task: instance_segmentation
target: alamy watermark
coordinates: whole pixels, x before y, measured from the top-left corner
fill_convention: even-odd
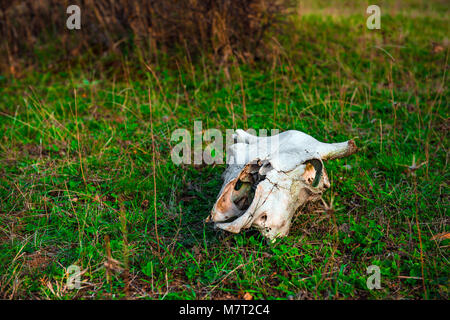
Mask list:
[[[81,287],[81,270],[79,266],[75,265],[71,265],[67,268],[67,272],[68,276],[66,284],[67,288],[71,290],[74,289],[80,289]]]
[[[188,129],[177,129],[171,134],[171,143],[178,143],[171,149],[171,158],[174,164],[178,165],[183,164],[194,164],[199,165],[203,163],[211,165],[214,164],[230,164],[245,165],[250,159],[252,155],[266,156],[270,154],[273,155],[277,153],[279,148],[279,129],[274,129],[270,130],[270,136],[268,129],[261,129],[257,132],[255,129],[250,129],[245,132],[241,130],[226,129],[225,134],[221,131],[217,129],[211,129],[203,130],[202,121],[195,121],[193,135]],[[225,162],[224,159],[224,150],[227,150]]]
[[[79,6],[73,4],[67,7],[66,13],[70,15],[67,19],[66,22],[67,29],[72,30],[81,30],[81,10]],[[369,5],[366,10],[366,13],[371,15],[366,19],[366,27],[370,30],[378,29],[377,30],[381,29],[381,10],[379,6],[375,4]]]
[[[370,265],[367,269],[367,274],[370,274],[366,282],[367,288],[370,290],[377,289],[381,289],[381,275],[380,268],[376,265]]]
[[[366,12],[366,13],[371,15],[367,18],[366,24],[367,28],[371,30],[376,29],[380,29],[381,27],[381,10],[379,6],[377,5],[371,5],[367,7]]]
[[[66,25],[69,30],[75,30],[73,29],[80,30],[81,28],[81,10],[79,6],[77,5],[69,5],[71,6],[67,7],[66,13],[71,15],[67,18],[66,23]]]
[[[70,15],[66,21],[66,25],[69,30],[81,30],[81,8],[77,5],[71,5],[67,7],[66,13]],[[366,13],[371,15],[366,19],[366,25],[368,29],[372,30],[381,28],[381,8],[377,5],[371,5],[366,8]]]

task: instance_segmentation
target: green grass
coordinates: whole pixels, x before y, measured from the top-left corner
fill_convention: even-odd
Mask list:
[[[256,299],[361,299],[449,299],[449,240],[435,236],[449,231],[448,199],[448,91],[446,75],[448,54],[448,20],[443,17],[396,15],[383,14],[381,31],[366,30],[364,15],[322,16],[312,13],[294,19],[295,26],[290,33],[278,37],[278,52],[269,62],[218,68],[206,62],[192,64],[182,61],[179,69],[168,62],[153,66],[154,75],[138,60],[126,61],[125,67],[102,72],[86,63],[59,72],[46,70],[45,63],[19,78],[3,75],[0,80],[0,295],[4,298],[97,299],[101,298],[224,299],[241,298],[248,292]],[[322,198],[333,207],[326,211],[320,203],[307,205],[294,221],[288,237],[269,243],[253,229],[236,235],[215,230],[204,222],[220,189],[224,165],[174,165],[170,159],[171,133],[178,128],[193,130],[194,120],[203,120],[203,128],[297,129],[323,141],[336,142],[354,138],[360,150],[351,157],[325,163],[332,184]],[[81,290],[68,290],[66,268],[75,263],[84,271]],[[381,268],[381,290],[367,290],[367,267],[376,264]],[[152,147],[149,95],[151,100],[155,151]],[[427,162],[414,172],[408,169],[414,159],[419,164]],[[155,227],[155,208],[157,215],[157,239]],[[153,154],[156,160],[153,176]]]

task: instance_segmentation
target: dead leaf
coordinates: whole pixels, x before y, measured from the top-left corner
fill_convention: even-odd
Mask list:
[[[436,240],[440,241],[448,239],[450,239],[450,232],[443,232],[438,234],[437,234],[432,237],[431,240]]]
[[[246,300],[253,300],[253,297],[250,293],[246,292],[243,297],[245,301]]]
[[[434,53],[438,53],[443,51],[445,49],[441,46],[439,45],[435,45],[437,46],[434,46],[433,51]]]

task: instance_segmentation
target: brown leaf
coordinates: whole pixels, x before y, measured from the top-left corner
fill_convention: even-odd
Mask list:
[[[250,293],[246,292],[243,297],[245,301],[246,300],[253,300],[253,297]]]
[[[450,232],[443,232],[438,234],[437,234],[432,237],[431,240],[436,240],[441,241],[446,239],[450,239]]]
[[[439,45],[435,45],[437,46],[434,46],[433,51],[434,53],[438,53],[443,51],[445,49],[441,46]]]

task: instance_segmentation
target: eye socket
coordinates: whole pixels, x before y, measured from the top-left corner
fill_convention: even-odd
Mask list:
[[[242,181],[238,179],[238,181],[236,183],[234,187],[234,190],[238,190],[242,187],[243,183]]]
[[[317,159],[313,159],[306,161],[304,164],[306,165],[305,169],[305,173],[303,175],[306,181],[312,185],[312,187],[316,187],[318,186],[323,174],[323,165],[321,161]]]
[[[257,186],[261,181],[265,179],[265,175],[266,171],[260,169],[263,169],[270,171],[271,168],[270,163],[265,163],[259,160],[252,163],[247,164],[241,172],[238,177],[231,195],[231,200],[236,206],[239,210],[244,211],[248,209],[254,199],[255,193]]]

